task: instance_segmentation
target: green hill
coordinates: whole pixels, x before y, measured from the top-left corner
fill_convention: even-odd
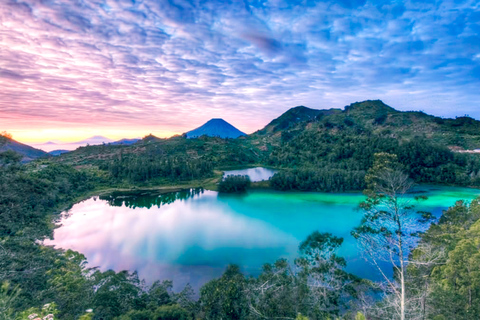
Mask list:
[[[41,157],[49,155],[45,151],[34,148],[16,141],[7,136],[0,135],[0,153],[8,151],[13,151],[21,155],[22,157],[21,161],[25,163]]]
[[[407,141],[417,137],[429,139],[434,139],[436,143],[440,143],[455,150],[461,149],[470,150],[480,148],[480,121],[467,117],[461,117],[454,119],[444,119],[416,111],[403,112],[396,110],[379,100],[369,100],[362,102],[357,102],[347,106],[342,110],[338,109],[318,110],[301,107],[292,108],[264,128],[253,134],[259,138],[267,135],[280,137],[279,131],[286,137],[295,136],[306,130],[319,131],[325,129],[333,133],[354,127],[359,135],[371,134],[389,136],[402,141]],[[275,138],[268,141],[274,142]]]

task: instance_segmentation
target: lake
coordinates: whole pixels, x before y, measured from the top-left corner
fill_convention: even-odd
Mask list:
[[[278,170],[271,169],[262,167],[254,167],[256,168],[251,168],[235,170],[225,171],[224,173],[224,177],[225,177],[229,175],[248,175],[249,177],[252,182],[257,182],[267,180],[269,180]]]
[[[55,230],[54,239],[45,242],[57,247],[79,251],[87,257],[90,266],[97,266],[102,270],[135,270],[149,283],[159,279],[172,279],[176,290],[183,288],[188,282],[196,289],[209,280],[221,275],[226,265],[233,263],[240,265],[243,271],[251,276],[259,274],[264,263],[271,263],[282,257],[292,260],[296,257],[298,245],[313,231],[330,232],[334,235],[344,237],[345,241],[339,253],[347,259],[349,271],[363,277],[375,278],[372,267],[360,257],[356,242],[350,235],[350,231],[360,223],[362,213],[355,209],[364,196],[360,193],[280,192],[270,190],[254,190],[242,195],[220,195],[216,192],[199,189],[193,189],[180,192],[160,195],[147,193],[128,196],[118,195],[91,198],[76,204],[61,216],[60,227]],[[443,210],[452,205],[458,200],[471,200],[479,194],[479,190],[462,188],[419,186],[416,191],[429,197],[418,209],[427,210],[439,216]]]

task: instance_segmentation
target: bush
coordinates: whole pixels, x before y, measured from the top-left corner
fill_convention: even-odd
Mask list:
[[[156,309],[154,313],[154,319],[159,320],[186,320],[190,319],[189,313],[178,305],[170,305],[166,306],[162,306]]]

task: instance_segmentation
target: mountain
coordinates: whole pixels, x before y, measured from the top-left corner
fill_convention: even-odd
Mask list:
[[[65,153],[70,152],[70,150],[56,149],[58,150],[54,150],[47,153],[53,156],[58,156]]]
[[[474,150],[480,148],[480,121],[467,117],[460,117],[453,119],[443,118],[426,114],[421,111],[399,111],[387,105],[380,100],[369,100],[353,103],[345,107],[344,110],[336,109],[317,110],[304,107],[294,107],[272,121],[264,128],[251,135],[254,144],[261,149],[268,150],[300,135],[308,133],[316,136],[321,132],[329,132],[329,134],[337,134],[349,131],[353,135],[358,136],[375,135],[388,137],[402,141],[409,141],[416,137],[430,139],[434,142],[448,147],[453,150]]]
[[[47,152],[58,150],[64,150],[71,151],[83,146],[90,145],[98,145],[112,143],[114,142],[114,140],[101,136],[95,136],[79,141],[75,142],[71,142],[51,141],[45,143],[39,144],[34,144],[35,147],[43,150]]]
[[[96,145],[105,143],[109,143],[114,142],[114,140],[101,136],[99,136],[97,135],[78,142],[75,142],[75,144],[87,144]]]
[[[23,157],[21,161],[25,163],[33,160],[40,157],[47,156],[48,154],[42,150],[37,149],[27,145],[23,144],[12,139],[7,137],[1,136],[0,139],[0,152],[4,152],[10,150],[14,151],[22,155]]]
[[[230,124],[224,120],[219,118],[217,119],[212,119],[200,127],[186,133],[186,137],[190,139],[193,138],[197,138],[201,136],[205,136],[225,138],[231,138],[235,139],[241,136],[245,136],[246,134],[240,131]]]
[[[283,114],[279,117],[273,120],[265,127],[257,132],[257,134],[265,134],[272,133],[288,129],[300,122],[311,121],[320,116],[329,115],[342,112],[342,110],[338,109],[321,110],[313,109],[303,106],[299,106],[290,109]]]
[[[129,145],[133,144],[137,142],[142,139],[136,138],[132,139],[123,139],[116,141],[108,143],[111,145]]]

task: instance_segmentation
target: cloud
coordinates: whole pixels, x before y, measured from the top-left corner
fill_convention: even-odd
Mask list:
[[[273,0],[264,2],[148,0],[141,1],[87,0],[75,2],[60,0],[46,2],[10,0],[0,4],[0,86],[1,127],[7,130],[37,130],[68,125],[72,129],[90,127],[143,128],[147,132],[162,134],[186,131],[213,117],[222,117],[247,132],[255,131],[289,108],[298,105],[305,105],[315,108],[341,107],[355,101],[380,98],[401,110],[419,110],[443,116],[469,115],[480,118],[478,85],[480,81],[480,45],[479,10],[477,1],[450,2],[398,1],[289,1]]]

